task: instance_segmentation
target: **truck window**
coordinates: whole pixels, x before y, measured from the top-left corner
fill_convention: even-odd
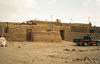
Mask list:
[[[86,36],[82,39],[87,39],[92,40],[90,36]]]

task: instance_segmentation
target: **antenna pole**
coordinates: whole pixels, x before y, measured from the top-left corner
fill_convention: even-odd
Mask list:
[[[53,15],[51,15],[51,21],[53,21]]]
[[[90,17],[88,17],[88,22],[90,22]]]

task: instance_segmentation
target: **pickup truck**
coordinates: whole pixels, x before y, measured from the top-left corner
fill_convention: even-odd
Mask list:
[[[84,36],[83,39],[73,39],[73,42],[77,44],[78,46],[82,46],[80,45],[84,46],[96,44],[98,47],[100,44],[100,40],[95,40],[92,36],[92,38],[89,36]]]

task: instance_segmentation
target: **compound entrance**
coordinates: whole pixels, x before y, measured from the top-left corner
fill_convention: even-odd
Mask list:
[[[32,29],[27,29],[26,32],[26,40],[28,41],[32,41]]]
[[[62,40],[65,40],[65,31],[64,30],[60,30],[60,33]]]

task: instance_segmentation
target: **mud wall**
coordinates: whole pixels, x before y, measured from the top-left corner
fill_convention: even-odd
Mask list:
[[[7,40],[12,41],[26,41],[26,30],[28,29],[32,29],[32,41],[40,41],[53,42],[58,42],[59,41],[60,43],[61,39],[61,38],[58,31],[59,29],[59,27],[55,27],[53,30],[53,27],[49,26],[40,26],[34,25],[36,26],[32,25],[9,25],[9,27],[8,25],[9,29],[8,33],[4,33],[5,36]]]
[[[75,32],[71,32],[70,35],[71,33],[71,40],[79,38],[82,38],[88,34],[89,33],[83,33],[77,32],[79,33]]]
[[[95,33],[91,35],[95,38],[93,39],[100,40],[100,33]]]
[[[45,32],[37,32],[33,34],[33,41],[46,42],[60,42],[61,40],[60,35],[54,32],[51,33],[47,32],[49,33]]]
[[[78,32],[85,33],[89,32],[89,28],[87,27],[75,26],[71,26],[71,32]]]
[[[0,33],[1,31],[1,36],[4,36],[4,31],[6,24],[7,23],[1,23],[0,21],[0,28],[1,26]]]

